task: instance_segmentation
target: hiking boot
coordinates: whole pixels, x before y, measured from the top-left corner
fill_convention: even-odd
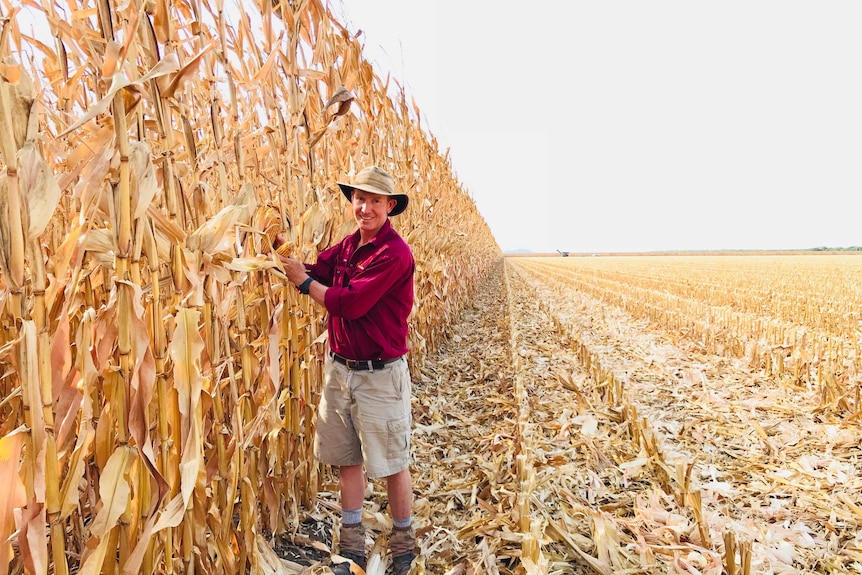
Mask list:
[[[366,566],[366,561],[365,557],[348,551],[341,551],[339,555],[350,560],[340,563],[331,565],[330,569],[333,575],[354,575],[360,572],[354,569],[357,566],[362,568],[362,574]]]
[[[415,558],[415,554],[411,552],[411,553],[393,557],[392,564],[392,575],[407,575],[410,571],[413,561]]]
[[[339,555],[353,562],[364,570],[366,568],[367,562],[365,551],[366,540],[365,529],[361,523],[355,524],[343,524],[340,530]],[[336,575],[347,575],[351,572],[349,563],[345,562],[334,565],[331,568]]]
[[[394,527],[392,531],[389,544],[389,548],[392,556],[392,569],[393,575],[407,575],[416,556],[416,541],[415,532],[412,527],[404,528]]]

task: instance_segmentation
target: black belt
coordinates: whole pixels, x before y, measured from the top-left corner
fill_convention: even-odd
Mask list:
[[[334,353],[335,352],[330,352],[330,356],[336,361],[344,365],[351,370],[374,370],[384,368],[386,365],[402,359],[403,356],[382,360],[357,360],[349,359]]]

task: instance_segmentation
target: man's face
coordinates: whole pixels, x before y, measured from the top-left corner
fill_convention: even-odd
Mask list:
[[[365,235],[372,236],[377,233],[386,221],[389,212],[397,204],[396,200],[384,195],[372,193],[356,189],[352,191],[352,206],[355,219],[360,229]]]

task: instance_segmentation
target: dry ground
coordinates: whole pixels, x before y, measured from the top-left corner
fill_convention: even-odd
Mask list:
[[[504,263],[485,282],[475,301],[451,329],[451,337],[414,380],[415,522],[419,530],[422,554],[416,572],[438,575],[513,573],[862,573],[860,428],[815,410],[814,391],[771,385],[741,362],[701,353],[695,345],[564,288],[534,284],[511,263]],[[323,493],[320,514],[306,523],[322,540],[302,561],[305,573],[324,573],[328,534],[335,499]],[[384,549],[387,524],[383,484],[371,484],[366,519],[377,541],[369,541],[369,551]],[[282,554],[310,547],[301,540],[281,547]]]

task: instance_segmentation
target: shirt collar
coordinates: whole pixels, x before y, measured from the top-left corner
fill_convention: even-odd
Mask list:
[[[378,242],[384,240],[385,238],[390,232],[392,228],[391,221],[387,218],[384,223],[375,235],[368,243],[367,245],[378,245]],[[353,233],[354,246],[358,246],[361,239],[359,230],[358,229]]]

